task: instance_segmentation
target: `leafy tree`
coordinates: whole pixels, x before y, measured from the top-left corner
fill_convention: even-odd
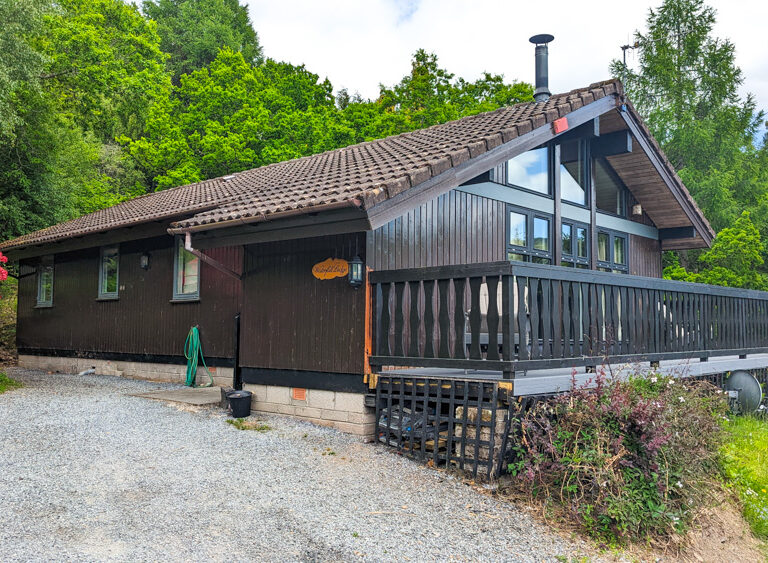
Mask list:
[[[19,99],[18,92],[23,89],[34,91],[38,88],[45,57],[30,44],[30,39],[41,30],[43,14],[46,6],[42,0],[0,0],[0,19],[3,23],[4,30],[0,35],[0,139],[14,135],[14,128],[21,124],[23,108],[19,107]]]
[[[330,83],[309,72],[303,67],[267,60],[261,67],[255,67],[239,52],[224,47],[210,66],[182,77],[181,83],[174,96],[152,109],[146,135],[134,140],[123,138],[129,152],[153,189],[162,189],[343,146],[352,142],[352,132],[339,122]]]
[[[93,132],[103,142],[113,142],[116,137],[123,135],[135,136],[141,134],[150,108],[155,101],[168,95],[170,82],[165,70],[166,55],[160,50],[160,40],[153,22],[146,20],[135,7],[118,0],[57,0],[54,8],[46,16],[46,30],[38,40],[38,48],[49,59],[43,76],[46,89],[57,102],[58,109],[85,131]]]
[[[721,230],[717,235],[711,248],[699,257],[701,272],[691,272],[680,266],[679,261],[675,261],[664,269],[664,278],[733,287],[740,287],[763,290],[768,289],[768,277],[758,270],[764,263],[763,254],[765,249],[759,232],[752,222],[748,211],[744,211],[731,227]]]
[[[611,66],[612,73],[622,79],[629,97],[646,121],[654,135],[716,230],[732,224],[742,209],[755,205],[764,192],[765,184],[755,180],[761,174],[756,168],[754,137],[764,117],[763,112],[758,112],[752,95],[741,100],[737,92],[743,81],[742,71],[735,64],[733,43],[712,36],[716,12],[699,0],[665,0],[657,10],[650,10],[647,22],[648,32],[635,35],[638,46],[638,70],[632,70],[619,61],[614,61]]]
[[[161,49],[170,55],[168,65],[177,83],[180,76],[204,68],[213,62],[222,46],[242,53],[244,59],[249,63],[260,64],[262,60],[262,49],[251,23],[246,6],[241,6],[237,0],[144,0],[143,11],[158,24],[158,31],[162,38]]]

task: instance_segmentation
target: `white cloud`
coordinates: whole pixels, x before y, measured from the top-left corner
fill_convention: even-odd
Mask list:
[[[411,54],[420,47],[437,54],[442,67],[467,79],[476,79],[483,71],[504,74],[506,78],[533,81],[534,68],[533,49],[527,38],[538,33],[552,33],[556,39],[550,46],[550,90],[561,93],[607,78],[610,59],[621,57],[620,45],[628,43],[635,29],[643,29],[649,8],[659,5],[660,1],[619,3],[614,0],[594,0],[578,5],[560,0],[549,1],[386,0],[244,0],[249,2],[251,17],[267,56],[297,64],[305,63],[309,70],[330,79],[336,89],[343,87],[371,98],[376,97],[380,81],[391,86],[408,73]],[[768,108],[768,55],[763,27],[768,18],[768,2],[709,0],[719,13],[715,34],[735,43],[737,60],[746,78],[742,93],[753,92],[760,108]]]

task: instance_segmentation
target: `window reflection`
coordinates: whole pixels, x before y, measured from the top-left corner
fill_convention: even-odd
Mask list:
[[[576,203],[582,205],[586,205],[586,182],[587,178],[585,168],[585,161],[584,148],[582,142],[578,141],[571,142],[562,144],[560,148],[560,168],[561,196],[562,200]]]
[[[549,194],[548,167],[548,150],[545,146],[544,148],[534,149],[522,154],[507,162],[507,183],[529,189],[540,193]]]
[[[510,224],[510,237],[509,244],[523,247],[527,246],[527,216],[516,212],[510,212],[509,218]]]
[[[549,220],[535,216],[534,221],[534,249],[536,250],[549,251]]]
[[[626,216],[625,193],[625,189],[613,170],[607,162],[603,159],[596,159],[594,162],[595,169],[594,173],[595,181],[595,203],[598,210],[621,216]]]

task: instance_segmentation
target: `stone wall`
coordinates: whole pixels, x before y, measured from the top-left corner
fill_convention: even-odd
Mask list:
[[[344,432],[369,437],[374,435],[375,419],[374,409],[364,406],[364,394],[307,389],[304,400],[294,399],[293,389],[288,387],[244,384],[243,388],[253,393],[252,408],[257,411],[295,416],[321,425],[333,427]]]

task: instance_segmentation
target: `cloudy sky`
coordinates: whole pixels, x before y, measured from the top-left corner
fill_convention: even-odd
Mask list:
[[[550,46],[550,89],[554,92],[564,92],[608,77],[610,59],[622,57],[620,46],[629,42],[635,29],[644,29],[648,9],[658,5],[661,0],[618,2],[614,0],[591,0],[579,3],[561,0],[505,0],[240,0],[249,5],[251,17],[267,56],[297,64],[305,63],[310,71],[329,78],[337,90],[342,87],[370,98],[376,97],[380,81],[390,86],[408,72],[411,54],[420,47],[436,53],[442,67],[471,81],[485,71],[502,74],[507,78],[534,82],[533,46],[528,43],[529,36],[540,33],[552,33],[556,39]],[[741,93],[752,92],[757,98],[759,107],[768,109],[768,45],[765,28],[768,17],[768,2],[764,0],[709,0],[718,13],[717,36],[730,39],[736,45],[737,61],[747,78]]]

